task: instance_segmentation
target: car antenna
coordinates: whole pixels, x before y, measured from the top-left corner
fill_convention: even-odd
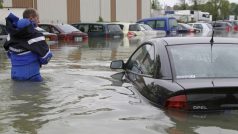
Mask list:
[[[212,54],[212,50],[214,42],[214,28],[216,24],[216,19],[215,17],[215,22],[213,23],[212,36],[210,41],[211,47],[211,63],[212,61],[213,55]]]

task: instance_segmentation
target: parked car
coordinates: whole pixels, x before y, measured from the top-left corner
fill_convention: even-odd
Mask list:
[[[224,22],[228,22],[232,25],[234,33],[235,32],[237,32],[238,30],[238,21],[236,20],[224,20]]]
[[[89,38],[99,37],[108,39],[111,38],[109,39],[118,38],[123,38],[123,33],[119,25],[118,24],[106,23],[99,22],[97,23],[78,23],[70,24],[73,26],[83,32],[87,33]]]
[[[53,33],[57,35],[58,36],[58,40],[60,41],[69,42],[77,43],[78,42],[83,42],[87,41],[88,37],[89,36],[85,33],[84,33],[72,26],[67,24],[39,24],[38,26],[46,31],[50,33]]]
[[[201,30],[202,31],[198,34],[201,36],[211,36],[212,34],[212,32],[213,28],[211,24],[203,22],[198,22],[194,23],[188,23],[189,25],[193,27]]]
[[[112,61],[110,67],[112,69],[122,69],[125,71],[113,75],[112,77],[119,79],[125,78],[127,82],[131,82],[138,91],[154,105],[168,109],[190,111],[202,111],[225,110],[238,109],[238,39],[232,38],[224,38],[214,37],[213,43],[210,43],[212,37],[195,37],[191,38],[187,37],[168,37],[166,38],[155,38],[141,44],[129,58],[125,64],[123,60]]]
[[[36,27],[37,30],[42,33],[45,37],[45,39],[48,45],[52,45],[53,44],[58,43],[58,38],[57,34],[51,33],[50,33],[39,27]]]
[[[0,24],[0,44],[4,44],[7,38],[7,34],[8,34],[6,30],[6,26],[2,24]]]
[[[136,22],[142,24],[146,24],[148,25],[155,30],[161,30],[165,31],[168,35],[176,35],[177,31],[177,22],[176,18],[172,17],[156,17],[152,18],[148,18],[142,19]]]
[[[131,23],[119,22],[114,22],[114,23],[119,25],[123,32],[124,36],[130,37],[139,36],[143,36],[145,35],[142,31],[139,25],[140,24],[135,23]]]
[[[137,36],[148,36],[159,37],[163,37],[167,34],[164,31],[160,30],[154,30],[148,25],[144,24],[132,23],[116,22],[114,23],[119,24],[125,36],[129,37],[129,38]]]
[[[202,23],[196,22],[198,23],[187,23],[194,28],[200,29],[202,31],[212,31],[212,27],[213,28],[211,24],[207,23]]]
[[[228,22],[218,21],[214,21],[216,22],[212,22],[211,25],[213,26],[213,30],[216,32],[231,32],[232,30],[232,25]]]

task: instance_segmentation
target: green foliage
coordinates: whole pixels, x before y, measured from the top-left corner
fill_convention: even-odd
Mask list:
[[[157,9],[157,4],[156,6],[155,0],[153,0],[152,3],[151,7],[152,6],[151,8],[153,9]]]
[[[1,0],[0,3],[0,8],[3,8],[3,5]]]
[[[161,10],[162,8],[158,0],[152,0],[151,8],[157,10]]]
[[[99,18],[97,22],[104,22],[103,18],[100,16],[99,17]]]

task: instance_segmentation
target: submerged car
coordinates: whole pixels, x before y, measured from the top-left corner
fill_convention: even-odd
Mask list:
[[[141,44],[129,58],[125,64],[123,60],[112,61],[110,67],[112,69],[123,69],[123,72],[112,75],[115,78],[121,79],[123,78],[132,83],[139,92],[152,103],[160,107],[167,109],[175,109],[185,111],[209,111],[238,109],[238,39],[232,38],[223,38],[215,37],[211,41],[211,37],[195,37],[191,38],[187,37],[169,37],[165,38],[160,38],[152,39]]]
[[[36,27],[36,31],[37,30],[42,33],[45,37],[45,39],[48,45],[52,45],[58,43],[58,38],[56,34],[52,33],[50,33],[39,27]]]
[[[99,38],[110,39],[114,39],[123,38],[123,33],[119,25],[117,24],[102,22],[96,22],[94,23],[78,23],[70,24],[73,26],[83,32],[87,33],[89,38]]]
[[[87,34],[82,32],[76,28],[70,25],[66,24],[38,24],[39,27],[50,33],[53,33],[57,35],[58,36],[58,40],[61,41],[73,43],[82,42],[84,42],[88,40],[88,36]]]

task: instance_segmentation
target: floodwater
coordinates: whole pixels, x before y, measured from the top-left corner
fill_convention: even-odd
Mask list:
[[[131,54],[141,42],[141,39],[129,40],[125,38],[122,40],[89,40],[88,43],[79,43],[75,44],[69,43],[63,43],[51,45],[50,47],[54,57],[48,65],[42,67],[41,71],[44,81],[39,83],[31,82],[16,82],[11,80],[10,75],[10,63],[2,47],[0,45],[0,133],[3,134],[94,134],[194,134],[206,134],[210,133],[229,134],[238,134],[238,129],[237,125],[238,119],[238,111],[228,111],[221,113],[188,113],[168,111],[158,108],[152,105],[137,92],[130,83],[125,83],[111,78],[111,75],[117,73],[109,68],[111,60],[122,59],[126,61]]]

